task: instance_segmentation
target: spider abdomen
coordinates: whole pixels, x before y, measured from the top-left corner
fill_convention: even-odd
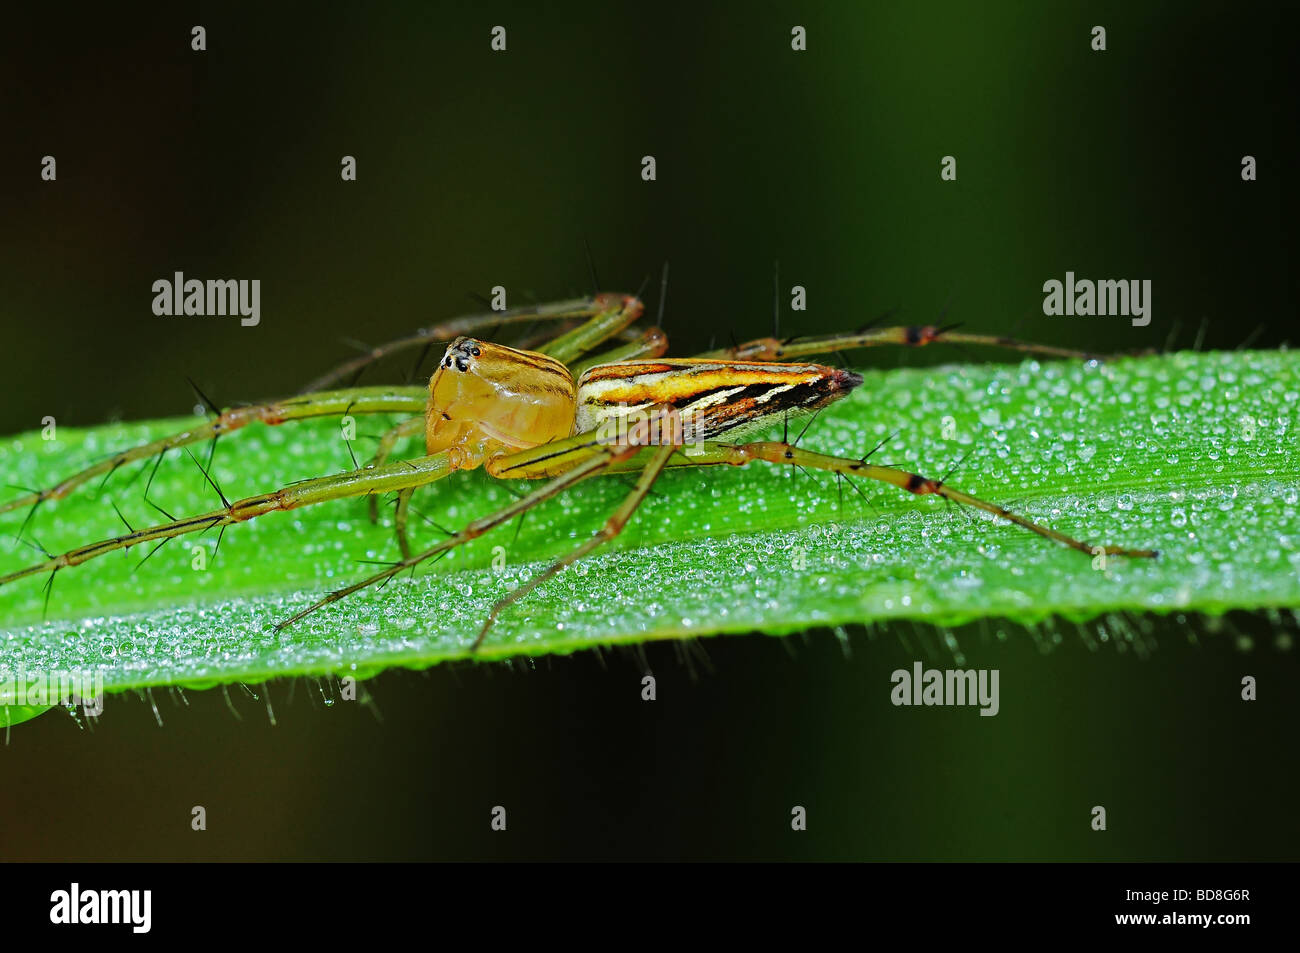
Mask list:
[[[779,421],[783,415],[814,411],[843,396],[863,381],[858,374],[821,365],[722,361],[694,359],[661,359],[598,365],[585,372],[578,383],[575,432],[596,431],[628,415],[659,405],[671,405],[680,413],[688,442],[711,439],[723,433],[754,429]]]

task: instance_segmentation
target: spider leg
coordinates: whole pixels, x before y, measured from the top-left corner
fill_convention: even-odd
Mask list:
[[[411,557],[411,549],[407,529],[408,517],[411,499],[414,493],[414,486],[401,489],[398,493],[395,511],[394,527],[401,555],[405,559]]]
[[[435,455],[298,482],[274,492],[241,499],[212,512],[175,520],[79,547],[36,564],[0,577],[0,586],[37,573],[53,573],[116,550],[129,548],[148,541],[164,541],[172,537],[246,521],[276,510],[287,510],[337,499],[391,491],[429,484],[452,473],[449,453],[443,452]]]
[[[711,350],[695,356],[707,359],[753,361],[787,361],[795,358],[844,350],[890,345],[909,347],[919,347],[931,344],[967,344],[993,347],[1053,358],[1080,360],[1100,359],[1108,356],[1041,344],[1031,343],[1008,337],[965,333],[954,330],[956,325],[940,326],[929,325],[867,328],[858,331],[783,340],[772,337],[761,338],[726,348]]]
[[[370,387],[318,393],[258,404],[231,408],[193,427],[117,453],[74,474],[55,485],[0,504],[0,513],[62,498],[97,475],[108,474],[129,463],[239,430],[251,423],[259,421],[271,425],[320,417],[353,414],[408,413],[423,419],[428,399],[425,388]]]
[[[599,445],[587,438],[587,445],[583,449],[584,459],[532,492],[518,499],[502,509],[473,521],[460,530],[431,548],[403,559],[360,581],[333,592],[292,616],[277,624],[277,631],[294,624],[309,615],[360,590],[386,581],[400,573],[472,540],[542,503],[587,478],[605,470],[614,463],[634,456],[640,448]],[[572,438],[562,442],[572,446]]]
[[[916,495],[936,495],[952,502],[987,512],[1055,542],[1092,556],[1099,555],[1156,558],[1158,551],[1111,545],[1098,545],[1080,540],[1013,512],[1000,505],[983,500],[947,486],[944,482],[892,467],[869,464],[865,460],[830,456],[802,449],[783,442],[757,442],[738,444],[705,442],[694,452],[669,465],[709,465],[726,464],[742,466],[755,461],[827,471],[854,478],[859,477],[888,484]]]
[[[411,437],[424,432],[426,425],[426,418],[422,415],[408,418],[391,428],[381,436],[375,455],[369,463],[374,466],[383,465],[391,456],[397,442],[402,439]],[[378,522],[378,498],[372,495],[368,502],[370,520],[373,524]]]
[[[590,319],[604,314],[625,297],[618,294],[601,294],[551,303],[456,317],[417,331],[410,335],[379,345],[317,377],[302,389],[303,394],[326,389],[359,372],[376,361],[393,354],[436,342],[448,342],[462,335],[469,335],[502,326],[549,320]]]
[[[650,462],[645,465],[633,489],[595,535],[572,551],[498,601],[491,609],[471,649],[471,653],[476,652],[492,626],[503,611],[535,589],[539,585],[552,578],[566,567],[577,561],[620,533],[649,492],[654,482],[680,447],[680,443],[666,443],[656,448]]]
[[[596,365],[629,361],[647,357],[660,357],[668,351],[668,338],[661,328],[654,326],[646,329],[631,342],[570,364],[570,370],[575,380],[579,379],[584,371]]]
[[[616,336],[640,317],[644,311],[644,305],[638,296],[606,294],[597,296],[596,300],[602,303],[602,309],[581,325],[538,348],[538,352],[546,355],[564,364],[569,364],[611,338]]]

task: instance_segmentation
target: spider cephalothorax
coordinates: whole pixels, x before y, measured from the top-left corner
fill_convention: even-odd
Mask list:
[[[563,363],[541,354],[462,337],[451,343],[430,381],[426,431],[427,453],[450,452],[453,469],[474,469],[493,456],[502,456],[572,434],[576,391],[571,373]]]

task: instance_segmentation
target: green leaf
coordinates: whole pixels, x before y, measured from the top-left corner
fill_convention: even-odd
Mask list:
[[[49,706],[43,705],[0,705],[0,727],[8,727],[34,718],[48,710]]]
[[[1300,362],[1288,352],[1194,353],[1092,364],[1030,362],[867,373],[864,385],[816,419],[801,446],[856,458],[898,429],[872,459],[938,477],[970,453],[948,482],[1086,540],[1160,549],[1159,561],[1110,559],[1103,571],[1087,557],[992,518],[861,481],[867,500],[826,473],[796,473],[766,465],[667,472],[622,536],[507,611],[480,652],[484,659],[571,651],[585,646],[758,630],[778,635],[820,626],[903,618],[950,626],[986,616],[1031,623],[1056,614],[1077,622],[1120,611],[1221,611],[1300,605],[1300,460],[1293,433],[1300,388]],[[420,667],[465,656],[491,603],[593,532],[627,491],[629,480],[590,480],[529,516],[519,531],[506,525],[416,576],[357,594],[278,634],[272,624],[328,591],[374,570],[358,561],[395,558],[391,506],[382,506],[381,526],[368,522],[365,501],[349,500],[268,516],[229,529],[215,556],[215,533],[173,540],[137,569],[143,552],[116,553],[56,574],[45,622],[41,577],[0,588],[4,645],[0,685],[39,673],[96,671],[108,692],[172,685],[204,687],[293,675],[369,675],[390,666]],[[220,440],[213,475],[231,500],[352,466],[337,420],[253,428]],[[104,455],[185,425],[174,420],[59,430],[53,442],[34,432],[0,442],[0,483],[41,487]],[[123,531],[111,500],[134,527],[159,521],[142,496],[146,477],[126,470],[34,513],[26,534],[52,553]],[[513,500],[507,486],[478,473],[458,474],[417,494],[415,507],[435,522],[453,528]],[[149,497],[176,515],[212,510],[220,504],[189,457],[173,451],[159,468]],[[360,418],[356,453],[363,458],[392,419]],[[0,551],[3,572],[31,562],[38,555],[12,541]],[[441,537],[434,526],[412,519],[416,546]],[[12,539],[26,513],[0,516],[0,534]]]

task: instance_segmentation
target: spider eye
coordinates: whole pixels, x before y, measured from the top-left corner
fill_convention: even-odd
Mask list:
[[[477,346],[471,349],[471,354],[476,357],[480,356],[480,350]]]

